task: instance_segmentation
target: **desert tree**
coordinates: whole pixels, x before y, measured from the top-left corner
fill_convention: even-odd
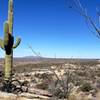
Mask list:
[[[100,39],[100,29],[98,23],[100,24],[100,8],[98,7],[96,7],[96,13],[98,18],[98,22],[97,23],[93,20],[92,16],[91,16],[87,13],[87,9],[83,6],[81,0],[65,0],[65,3],[67,7],[77,12],[82,16],[84,17],[86,24],[88,27],[88,29]]]
[[[71,83],[72,79],[74,79],[73,75],[73,71],[72,73],[69,69],[64,68],[64,64],[49,64],[52,63],[48,61],[51,61],[47,59],[47,60],[44,61],[43,59],[42,63],[46,63],[45,64],[48,68],[48,70],[52,72],[54,77],[55,77],[52,81],[52,83],[50,83],[48,88],[53,95],[53,99],[55,98],[59,99],[57,98],[61,98],[63,100],[65,98],[69,98],[70,93],[72,88],[72,84]],[[33,54],[40,58],[41,58],[41,61],[44,57],[42,55],[34,50],[31,45],[28,45],[29,49],[33,52]],[[64,69],[64,73],[62,74],[61,68],[62,69]],[[51,68],[55,66],[57,68]],[[67,65],[70,66],[70,65],[71,64]]]

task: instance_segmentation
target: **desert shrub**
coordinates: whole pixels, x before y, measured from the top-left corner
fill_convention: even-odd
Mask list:
[[[79,79],[75,80],[74,85],[76,86],[80,86],[83,82],[83,80],[77,80]]]
[[[31,77],[31,75],[27,73],[23,76],[27,77]]]
[[[51,76],[46,73],[42,73],[44,74],[41,74],[40,78],[45,80],[46,79],[50,79],[50,77],[48,76]]]
[[[96,74],[99,78],[100,76],[100,71],[98,71],[100,70],[96,71]]]
[[[57,88],[56,88],[53,94],[54,96],[60,98],[58,99],[62,99],[66,98],[66,94],[61,90],[63,89]]]
[[[42,82],[40,83],[35,86],[39,89],[47,90],[48,89],[48,85],[50,85],[46,82]]]
[[[100,89],[100,79],[98,79],[96,83],[96,87]]]
[[[84,71],[78,71],[75,73],[79,76],[85,76],[87,73]]]
[[[54,95],[52,96],[59,98],[56,100],[60,99],[63,100],[61,99],[68,98],[69,95],[73,86],[72,80],[73,78],[72,72],[68,69],[65,69],[64,67],[64,73],[63,70],[61,72],[62,65],[61,65],[59,66],[54,70],[51,69],[53,68],[50,69],[54,75],[56,81],[53,82],[56,83],[52,86],[54,87],[50,86],[50,92]]]
[[[84,92],[88,92],[93,89],[92,88],[92,87],[90,83],[86,82],[85,81],[82,85],[81,87],[80,85],[80,89]]]
[[[39,73],[35,73],[34,77],[35,76],[37,78],[44,80],[51,81],[52,79],[52,75],[51,75],[47,73],[41,73],[43,74]]]
[[[31,79],[31,83],[36,83],[36,80],[35,79]]]
[[[40,74],[39,73],[36,73],[35,72],[34,77],[39,78],[40,76]]]

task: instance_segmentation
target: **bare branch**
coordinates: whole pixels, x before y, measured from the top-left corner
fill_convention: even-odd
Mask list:
[[[100,40],[100,36],[96,33],[98,32],[94,32],[91,28],[90,26],[92,26],[88,24],[90,23],[86,20],[85,21],[87,26],[90,32],[94,34],[92,35],[96,35]]]
[[[100,11],[97,7],[96,10],[96,11],[99,18],[99,24],[100,22]]]
[[[37,57],[42,58],[42,55],[41,57],[40,53],[35,52],[31,46],[32,45],[28,45],[28,46]]]
[[[79,14],[85,18],[87,26],[88,26],[89,30],[91,30],[90,27],[91,25],[93,27],[96,32],[91,31],[91,32],[96,34],[96,35],[100,40],[100,30],[92,19],[91,16],[90,17],[87,13],[87,10],[83,7],[80,1],[81,0],[71,0],[69,1],[73,1],[74,5],[76,8],[76,9],[73,7],[70,7],[73,9],[74,8],[75,11],[79,13]],[[97,10],[97,13],[99,17],[99,22],[100,20],[100,11]],[[89,27],[89,25],[90,25],[90,26]]]

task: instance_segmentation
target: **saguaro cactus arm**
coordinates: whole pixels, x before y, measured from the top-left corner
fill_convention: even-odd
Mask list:
[[[4,48],[4,43],[2,39],[0,39],[0,46],[3,50]]]
[[[20,44],[21,40],[20,38],[16,38],[16,42],[13,46],[13,50],[14,49]]]

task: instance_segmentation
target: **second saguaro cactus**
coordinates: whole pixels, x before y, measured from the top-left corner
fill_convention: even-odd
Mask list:
[[[7,80],[8,81],[12,79],[12,74],[13,60],[13,49],[17,47],[20,43],[21,39],[19,38],[18,37],[15,44],[14,44],[13,29],[13,0],[9,0],[8,11],[8,19],[4,24],[4,39],[2,39],[4,40],[0,39],[0,46],[5,52],[5,58],[4,73],[4,80]]]

